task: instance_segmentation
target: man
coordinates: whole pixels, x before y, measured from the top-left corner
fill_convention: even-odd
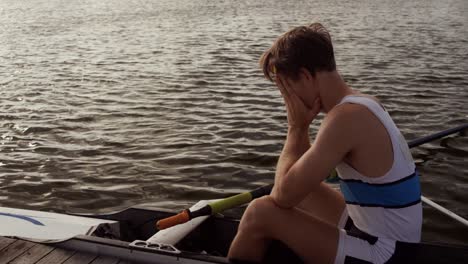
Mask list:
[[[297,27],[284,34],[263,54],[260,63],[267,78],[275,82],[283,97],[287,112],[288,127],[287,138],[276,168],[275,183],[271,195],[257,199],[249,205],[241,220],[238,232],[231,246],[228,258],[233,259],[261,262],[271,239],[282,241],[307,263],[386,263],[394,256],[396,241],[420,242],[422,211],[419,182],[414,163],[405,140],[387,112],[375,98],[360,93],[350,88],[343,80],[336,69],[333,47],[329,33],[321,24],[315,23],[309,26]],[[313,144],[309,142],[309,126],[320,111],[326,113]],[[341,193],[330,188],[323,181],[335,167],[340,177]]]

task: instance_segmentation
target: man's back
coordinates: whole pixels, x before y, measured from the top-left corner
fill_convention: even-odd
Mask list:
[[[380,120],[364,105],[348,103],[337,106],[333,111],[344,111],[349,112],[348,116],[353,119],[352,126],[342,133],[355,142],[355,147],[345,156],[344,161],[360,172],[364,175],[372,178],[382,176],[389,171],[393,163],[393,155],[392,142],[386,129]],[[377,101],[374,97],[371,99]]]
[[[411,242],[419,242],[420,238],[422,219],[422,213],[419,182],[414,163],[406,143],[390,116],[376,101],[367,97],[350,95],[345,97],[337,107],[345,108],[358,107],[356,115],[361,115],[356,120],[360,128],[356,127],[354,132],[360,131],[360,135],[353,139],[358,140],[356,145],[350,153],[355,153],[352,159],[345,159],[336,167],[342,181],[341,188],[346,201],[349,215],[359,229],[376,236],[397,240]],[[383,170],[377,167],[384,165]],[[383,142],[376,145],[375,142]]]

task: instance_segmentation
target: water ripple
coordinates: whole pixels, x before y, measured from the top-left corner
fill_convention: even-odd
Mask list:
[[[71,1],[51,0],[23,1],[5,0],[0,4],[0,203],[5,206],[61,211],[111,211],[142,203],[180,209],[201,199],[218,198],[273,182],[275,165],[283,144],[287,127],[283,101],[275,87],[262,78],[258,65],[259,58],[277,36],[292,27],[318,20],[330,28],[335,44],[338,68],[350,86],[380,98],[409,140],[468,121],[468,26],[466,0],[369,1],[268,1],[193,1],[183,0]],[[423,194],[468,218],[466,206],[468,142],[464,133],[413,150],[422,178]],[[427,207],[425,213],[424,240],[467,243],[468,232]],[[316,134],[318,121],[311,128],[311,135]]]

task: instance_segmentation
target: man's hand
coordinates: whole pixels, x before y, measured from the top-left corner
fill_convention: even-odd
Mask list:
[[[319,98],[316,99],[313,104],[312,109],[307,106],[304,102],[302,98],[296,93],[294,85],[288,79],[283,77],[277,76],[276,81],[277,86],[282,94],[285,104],[287,112],[288,126],[291,128],[295,128],[308,129],[309,125],[315,118],[320,111],[321,107],[321,103]],[[304,87],[297,87],[297,89],[304,89]]]

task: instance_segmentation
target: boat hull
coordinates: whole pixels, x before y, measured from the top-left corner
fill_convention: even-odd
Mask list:
[[[237,231],[239,220],[229,217],[217,216],[211,217],[198,226],[176,245],[152,244],[146,241],[157,232],[155,222],[159,220],[175,214],[175,212],[155,208],[133,207],[117,213],[102,215],[88,215],[84,217],[113,221],[119,224],[119,237],[115,237],[115,233],[107,231],[106,225],[99,226],[92,235],[79,235],[65,241],[49,243],[57,247],[127,260],[133,263],[161,263],[168,264],[195,263],[199,264],[214,263],[219,263],[223,264],[230,263],[226,257],[231,243]],[[397,248],[399,255],[390,263],[468,263],[468,246],[456,245],[429,243],[403,243],[397,242]],[[283,244],[275,240],[266,253],[265,263],[302,263],[301,259]]]

